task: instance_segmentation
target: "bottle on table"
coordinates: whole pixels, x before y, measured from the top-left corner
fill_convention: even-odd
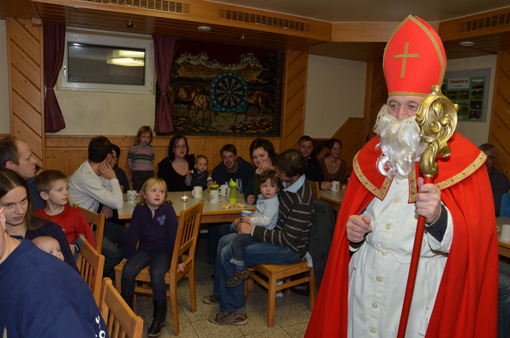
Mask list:
[[[238,199],[237,188],[237,183],[235,182],[231,179],[230,181],[229,192],[229,204],[236,204]]]

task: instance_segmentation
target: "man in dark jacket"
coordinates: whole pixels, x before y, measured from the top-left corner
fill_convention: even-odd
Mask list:
[[[255,171],[252,165],[241,157],[237,157],[237,150],[235,146],[231,144],[227,144],[221,148],[220,153],[223,162],[219,164],[213,169],[212,175],[213,179],[220,185],[225,184],[230,185],[230,179],[234,180],[237,184],[238,193],[244,194],[244,190]]]

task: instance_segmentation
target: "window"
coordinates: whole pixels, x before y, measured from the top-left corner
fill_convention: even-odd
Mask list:
[[[60,78],[60,89],[98,91],[125,92],[131,92],[153,94],[153,51],[152,38],[137,38],[121,36],[108,36],[98,35],[88,32],[66,32],[66,38],[64,60]]]

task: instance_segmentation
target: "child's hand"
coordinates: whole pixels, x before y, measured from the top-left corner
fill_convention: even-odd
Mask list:
[[[248,216],[242,215],[241,217],[241,221],[244,223],[250,224],[250,220],[252,216]]]
[[[127,261],[127,259],[125,258],[119,263],[124,265]]]
[[[179,265],[178,263],[178,269],[182,272],[185,270],[186,266],[184,263],[180,263]]]
[[[74,244],[70,244],[70,248],[73,256],[75,255],[75,245]]]
[[[234,222],[234,223],[237,228],[240,222],[240,218],[237,218]]]

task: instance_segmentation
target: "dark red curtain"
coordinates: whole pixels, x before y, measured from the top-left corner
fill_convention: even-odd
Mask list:
[[[153,36],[154,45],[155,61],[156,72],[158,84],[161,94],[159,102],[156,111],[155,125],[154,128],[155,132],[159,134],[168,134],[173,132],[173,125],[171,112],[171,108],[169,104],[168,91],[170,77],[173,61],[175,49],[176,39],[171,37],[163,36]]]
[[[46,24],[43,25],[44,40],[44,82],[46,87],[45,106],[45,131],[51,133],[58,132],[66,127],[62,113],[55,95],[54,88],[63,62],[65,43],[65,26]]]

